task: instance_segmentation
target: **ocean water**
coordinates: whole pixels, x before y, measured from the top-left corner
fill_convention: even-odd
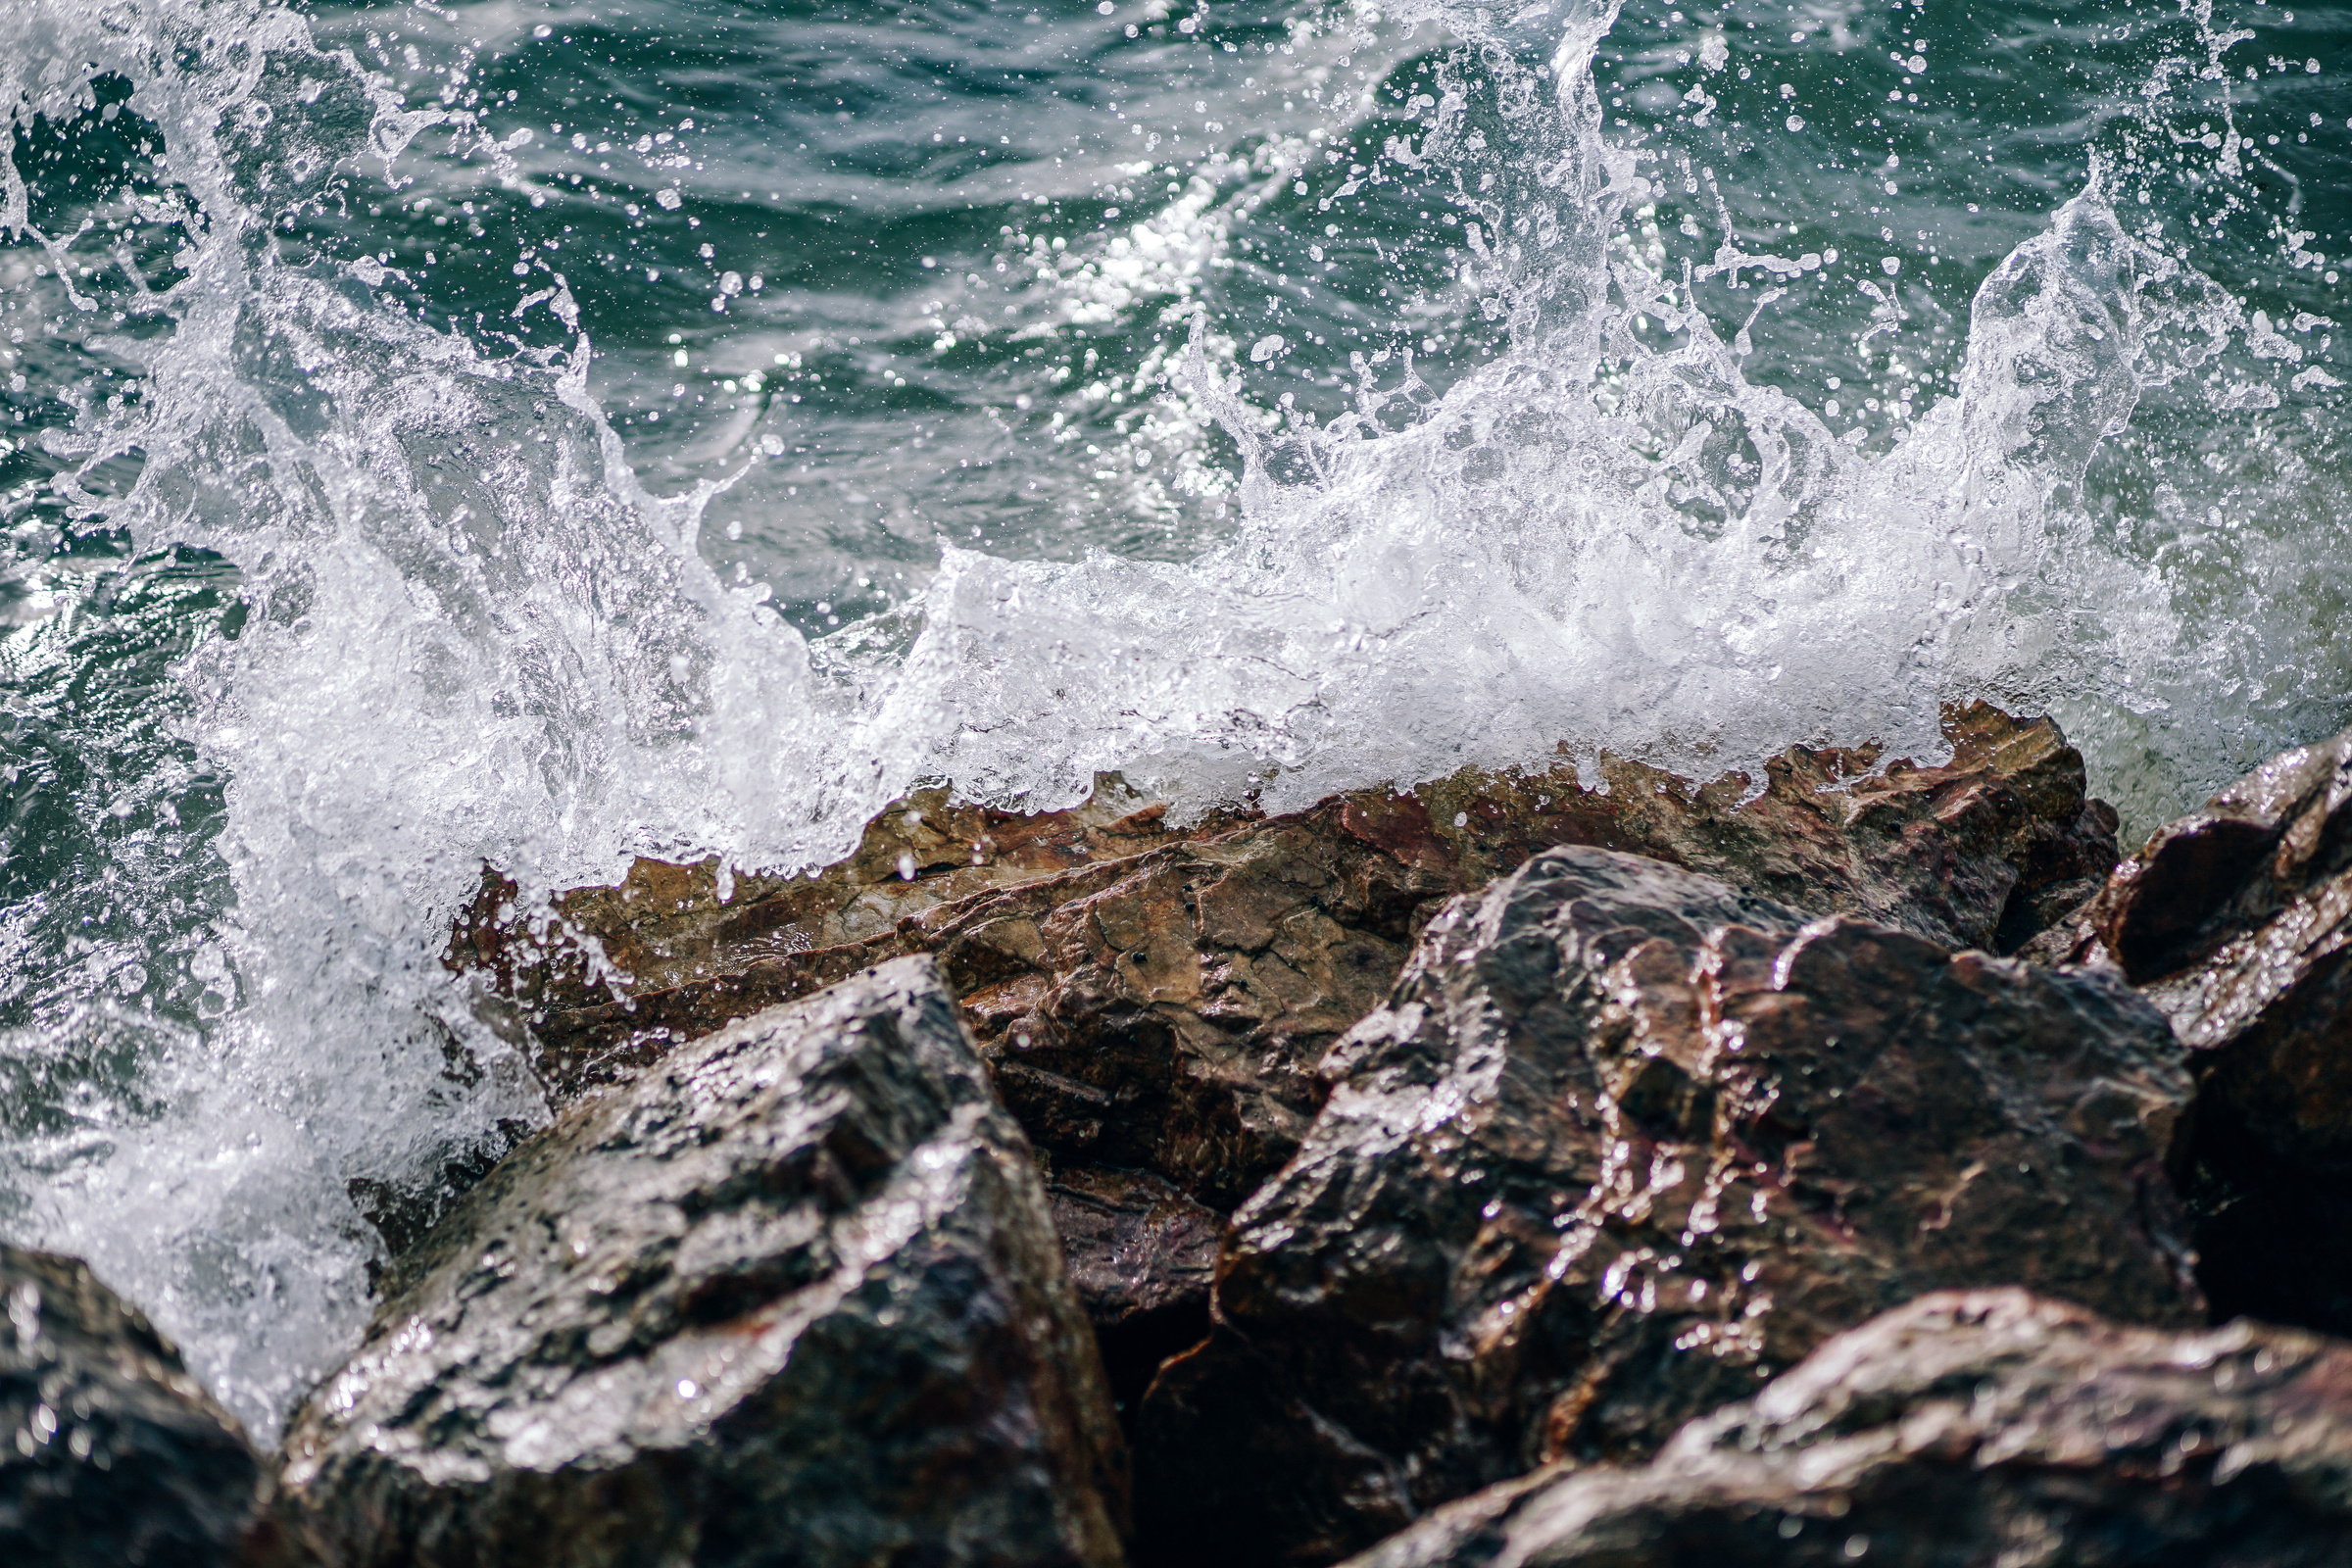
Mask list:
[[[1808,740],[1935,754],[1938,704],[1978,696],[2056,713],[2141,831],[2271,752],[2352,722],[2345,283],[2352,240],[2352,7],[2127,1],[2053,7],[1940,3],[1254,5],[1165,0],[282,4],[236,0],[11,0],[0,34],[0,1236],[83,1253],[183,1344],[198,1374],[264,1434],[356,1338],[382,1247],[366,1214],[493,1155],[545,1115],[529,1074],[437,956],[486,859],[539,896],[662,853],[789,868],[838,856],[875,807],[921,780],[1005,804],[1066,805],[1112,767],[1192,808],[1248,796],[1281,809],[1340,788],[1606,748],[1709,777]]]

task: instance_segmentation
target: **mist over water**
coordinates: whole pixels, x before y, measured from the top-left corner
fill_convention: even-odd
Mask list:
[[[1610,749],[1707,777],[1813,740],[1934,756],[1939,704],[1979,696],[2056,713],[2140,830],[2267,755],[2351,721],[2343,331],[2352,12],[2328,7],[1807,5],[1303,8],[1133,4],[287,6],[27,0],[0,19],[0,501],[9,548],[0,575],[0,1235],[83,1254],[182,1343],[196,1371],[265,1434],[357,1336],[382,1248],[369,1217],[495,1155],[545,1114],[523,1062],[438,958],[488,859],[538,894],[614,875],[639,852],[789,868],[838,857],[875,808],[921,780],[1035,808],[1068,804],[1113,767],[1194,808],[1250,795],[1280,810],[1346,787]]]

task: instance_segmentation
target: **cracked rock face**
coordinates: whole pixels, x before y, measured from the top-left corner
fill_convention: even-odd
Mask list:
[[[235,1420],[188,1376],[175,1349],[76,1259],[0,1244],[0,1561],[50,1568],[113,1568],[139,1562],[158,1568],[209,1568],[233,1562],[253,1522],[265,1467]]]
[[[1655,860],[1594,849],[1557,849],[1436,918],[1395,992],[1323,1061],[1332,1094],[1296,1158],[1240,1208],[1217,1263],[1217,1329],[1204,1346],[1163,1367],[1138,1418],[1139,1538],[1168,1561],[1329,1562],[1443,1502],[1549,1459],[1642,1457],[1694,1413],[1752,1392],[1833,1335],[1925,1291],[2012,1282],[2147,1322],[2202,1322],[2165,1169],[2190,1091],[2181,1049],[2159,1015],[2111,975],[2058,975],[1844,916],[1819,920]]]
[[[2003,1290],[1931,1295],[1828,1343],[1755,1397],[1690,1424],[1646,1467],[1544,1470],[1444,1509],[1350,1563],[1350,1568],[1624,1568],[1631,1564],[1700,1568],[1845,1568],[1855,1562],[1904,1568],[2068,1568],[2095,1564],[2161,1564],[2199,1568],[2320,1568],[2352,1560],[2352,1347],[2246,1322],[2185,1333],[2115,1325],[2075,1306]]]
[[[1090,1333],[1065,1274],[1032,1152],[1000,1103],[930,960],[905,958],[854,977],[808,1003],[767,1011],[680,1050],[623,1091],[575,1108],[499,1166],[403,1263],[364,1347],[299,1412],[288,1435],[279,1518],[299,1547],[339,1568],[403,1565],[809,1564],[1116,1565],[1125,1502],[1124,1458]]]

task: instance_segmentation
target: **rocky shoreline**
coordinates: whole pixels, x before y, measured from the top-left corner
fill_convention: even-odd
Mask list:
[[[259,1454],[148,1326],[73,1260],[0,1248],[0,1548],[28,1564],[2328,1564],[2352,1560],[2352,734],[2278,757],[2128,858],[2057,727],[1980,706],[1947,715],[1947,765],[1792,748],[1765,775],[1700,787],[1623,761],[1357,792],[1286,817],[1232,810],[1184,826],[1111,777],[1078,809],[1020,817],[921,793],[878,816],[849,860],[795,879],[648,862],[529,918],[495,869],[456,927],[447,960],[538,1070],[557,1116],[488,1173],[453,1171],[441,1193],[367,1196],[395,1256],[368,1341],[296,1413],[280,1453]]]

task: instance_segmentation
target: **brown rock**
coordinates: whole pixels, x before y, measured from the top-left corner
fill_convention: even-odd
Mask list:
[[[578,1106],[501,1164],[407,1259],[362,1348],[291,1423],[278,1517],[297,1547],[337,1568],[757,1564],[1116,1565],[1125,1463],[1091,1337],[1066,1279],[1031,1149],[1002,1108],[930,959],[906,959],[696,1042],[617,1094]]]
[[[2352,1334],[2352,1204],[2342,1197],[2352,1179],[2352,731],[2326,743],[2281,754],[2190,815],[2159,830],[2074,921],[2035,944],[2039,956],[2121,969],[2171,1019],[2189,1048],[2200,1084],[2187,1188],[2202,1279],[2216,1309]]]
[[[722,881],[715,859],[683,865],[640,858],[615,887],[588,887],[563,893],[537,913],[516,909],[516,885],[487,866],[479,894],[458,917],[448,957],[452,966],[484,974],[495,994],[542,1018],[551,1013],[735,972],[759,960],[853,944],[893,930],[901,918],[955,899],[1121,858],[1185,836],[1163,826],[1164,807],[1132,791],[1116,775],[1103,775],[1087,804],[1069,810],[1024,815],[952,801],[944,788],[922,789],[874,817],[853,856],[809,878],[732,872]],[[1208,830],[1231,819],[1213,815],[1200,827]]]
[[[1696,1411],[1744,1395],[1835,1334],[1922,1292],[1959,1285],[2016,1282],[2142,1321],[2202,1322],[2164,1169],[2190,1088],[2180,1049],[2159,1015],[2108,975],[2057,975],[1844,916],[1818,920],[1654,860],[1591,849],[1556,849],[1437,917],[1390,1001],[1325,1058],[1332,1096],[1297,1157],[1238,1211],[1217,1267],[1215,1335],[1160,1372],[1137,1424],[1139,1539],[1168,1561],[1328,1562],[1444,1501],[1553,1458],[1640,1458]]]
[[[1006,1102],[1037,1143],[1064,1160],[1148,1171],[1212,1206],[1228,1207],[1290,1153],[1321,1096],[1312,1063],[1394,979],[1414,908],[1447,889],[1444,880],[1404,868],[1310,818],[1280,819],[937,905],[869,941],[752,963],[737,973],[548,1018],[546,1060],[559,1064],[650,1056],[665,1047],[653,1032],[688,1039],[743,1009],[804,995],[883,957],[907,952],[935,954],[960,997]]]
[[[176,1350],[76,1259],[0,1244],[0,1561],[50,1568],[113,1568],[135,1562],[162,1568],[208,1568],[236,1561],[253,1529],[265,1469],[237,1422],[188,1376]]]
[[[1353,1561],[1349,1568],[1466,1568],[1542,1563],[1547,1568],[1846,1568],[1857,1562],[1887,1568],[2057,1568],[2114,1564],[2209,1568],[2328,1568],[2352,1560],[2352,1347],[2248,1322],[2183,1334],[2113,1325],[2078,1308],[2004,1290],[1929,1296],[1828,1343],[1754,1398],[1692,1423],[1643,1469],[1553,1467],[1447,1507]]]
[[[2115,866],[2103,889],[2080,912],[2036,941],[2036,956],[2056,961],[2113,964],[2185,1025],[2213,1012],[2244,949],[2244,941],[2352,865],[2352,730],[2328,742],[2284,752],[2208,801],[2200,810],[2158,829],[2138,854]]]
[[[1468,771],[1410,792],[1359,791],[1280,819],[1214,816],[1179,834],[1113,776],[1085,808],[1022,818],[923,795],[878,817],[853,858],[806,879],[735,877],[731,901],[719,901],[714,867],[639,862],[620,887],[564,894],[552,921],[519,916],[496,872],[460,927],[448,957],[522,1012],[543,1077],[559,1103],[636,1069],[674,1044],[904,952],[938,952],[994,1059],[1022,1064],[1005,1091],[1036,1139],[1068,1154],[1155,1170],[1195,1197],[1230,1203],[1283,1158],[1318,1101],[1314,1058],[1390,985],[1419,925],[1446,896],[1479,887],[1552,844],[1618,848],[1723,877],[1809,914],[1848,911],[1956,947],[2033,935],[2050,896],[2113,865],[2113,811],[2085,798],[2082,760],[2047,719],[2018,720],[1983,705],[1948,715],[1952,761],[1930,769],[1895,760],[1874,775],[1877,753],[1794,749],[1770,764],[1752,800],[1744,774],[1702,787],[1619,760],[1589,789],[1566,764],[1542,773]],[[1171,1101],[1220,1102],[1140,1133],[1131,1124]],[[592,983],[584,956],[593,944],[617,967]],[[1157,1057],[1157,1065],[1096,1058],[1103,1049]]]
[[[496,873],[459,930],[449,961],[483,978],[486,1005],[509,1009],[558,1104],[622,1080],[674,1046],[760,1008],[806,996],[893,955],[935,953],[960,998],[1004,1100],[1064,1183],[1152,1180],[1221,1215],[1291,1157],[1326,1093],[1315,1066],[1333,1043],[1387,993],[1423,922],[1448,896],[1480,887],[1549,845],[1584,844],[1635,851],[1766,891],[1806,915],[1850,910],[1944,944],[2024,941],[2070,886],[2113,864],[2113,812],[2085,799],[2082,760],[2047,719],[2017,720],[1982,706],[1948,715],[1952,761],[1930,769],[1861,752],[1793,750],[1768,766],[1759,792],[1740,776],[1703,787],[1613,759],[1591,788],[1566,764],[1539,772],[1467,772],[1412,791],[1361,790],[1286,817],[1221,814],[1178,831],[1114,776],[1078,809],[1019,817],[921,794],[876,818],[856,857],[807,878],[735,877],[723,900],[714,867],[638,863],[618,889],[584,889],[557,900],[553,919],[518,916]],[[1192,1253],[1149,1245],[1130,1250],[1126,1289],[1164,1302],[1136,1316],[1115,1293],[1093,1298],[1122,1398],[1202,1311]],[[1133,1272],[1166,1266],[1156,1284]]]

